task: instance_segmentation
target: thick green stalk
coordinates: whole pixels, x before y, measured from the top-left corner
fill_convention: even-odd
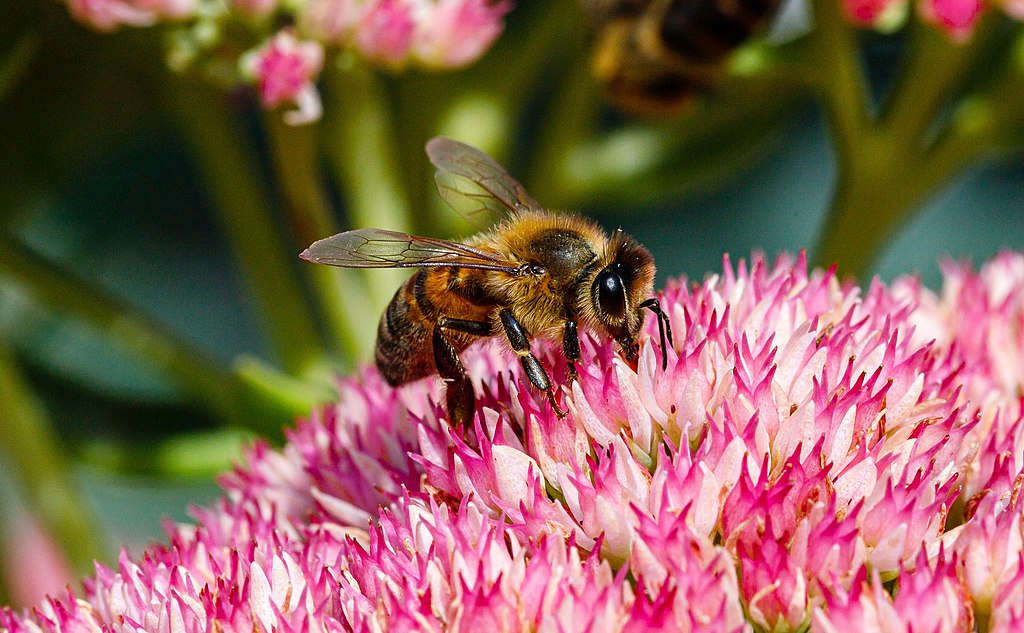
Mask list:
[[[0,271],[41,304],[58,314],[80,320],[97,330],[113,345],[151,363],[180,386],[196,395],[208,409],[227,420],[234,419],[237,408],[234,379],[230,372],[205,354],[181,341],[159,324],[128,305],[118,301],[29,250],[7,235],[0,234]]]
[[[396,152],[399,145],[390,107],[383,93],[379,78],[366,67],[358,66],[345,70],[334,68],[324,73],[330,91],[330,100],[335,106],[331,111],[325,140],[328,144],[328,155],[342,187],[349,219],[353,227],[377,227],[400,232],[411,232],[412,226],[409,202]],[[370,308],[364,311],[364,319],[374,322],[406,275],[400,270],[369,270]]]
[[[923,23],[920,19],[911,20],[909,49],[905,61],[882,113],[881,125],[892,139],[895,151],[915,151],[920,149],[937,115],[951,99],[958,96],[964,81],[968,79],[988,52],[1000,18],[989,12],[980,22],[968,42],[961,44],[954,42],[937,28]]]
[[[2,102],[28,71],[40,45],[40,38],[34,33],[29,33],[22,36],[9,50],[5,50],[0,57],[0,102]]]
[[[1005,76],[988,83],[981,92],[960,100],[948,121],[940,119],[950,99],[958,97],[962,85],[985,52],[990,51],[996,27],[991,18],[981,24],[968,45],[957,46],[931,26],[916,25],[907,65],[878,124],[868,118],[863,80],[854,78],[847,69],[859,58],[852,40],[842,35],[850,27],[838,26],[827,16],[820,21],[813,37],[822,42],[818,50],[829,55],[829,71],[818,76],[822,96],[829,111],[839,158],[839,177],[834,197],[816,253],[819,264],[839,263],[844,274],[865,275],[884,245],[919,210],[923,202],[964,169],[999,146],[1001,132],[1020,121],[1019,83]],[[934,131],[935,123],[942,121],[945,127]]]
[[[297,274],[297,251],[286,244],[269,203],[270,197],[260,183],[263,176],[253,158],[254,150],[246,145],[235,114],[229,110],[222,94],[200,83],[183,80],[172,83],[172,106],[193,149],[226,236],[248,284],[252,290],[274,349],[280,361],[289,372],[298,375],[322,365],[324,350]]]
[[[69,561],[79,574],[92,572],[94,559],[106,559],[106,553],[95,517],[74,481],[72,470],[63,452],[40,402],[36,399],[21,375],[13,354],[4,341],[0,338],[0,447],[4,447],[5,461],[13,467],[31,510],[42,522],[58,542]]]
[[[286,217],[300,245],[305,246],[340,231],[332,213],[324,190],[318,158],[317,126],[288,126],[276,113],[264,117],[274,163],[284,196]],[[312,280],[312,287],[323,311],[330,334],[349,364],[367,357],[374,337],[375,320],[366,317],[365,310],[368,301],[364,278],[357,271],[309,264],[302,267]]]
[[[825,266],[838,262],[840,274],[861,277],[867,273],[882,248],[927,196],[950,176],[951,169],[943,169],[928,179],[923,176],[921,163],[908,157],[901,162],[885,138],[872,137],[861,142],[861,147],[857,149],[858,167],[848,168],[840,177],[831,204],[827,221],[816,252],[818,264]],[[875,156],[874,160],[867,160],[867,156]]]
[[[813,57],[807,67],[813,74],[813,82],[819,91],[825,106],[833,132],[841,177],[849,162],[855,160],[859,147],[872,124],[868,88],[861,63],[857,33],[842,13],[838,0],[814,0],[813,6],[815,25],[809,36],[808,52]]]

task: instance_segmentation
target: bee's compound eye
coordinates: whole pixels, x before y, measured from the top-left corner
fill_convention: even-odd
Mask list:
[[[620,276],[615,270],[608,267],[599,274],[594,283],[594,290],[602,312],[617,319],[621,319],[625,316],[626,304],[624,285]]]
[[[541,276],[547,273],[547,271],[541,264],[532,263],[529,267],[529,273],[535,276]]]

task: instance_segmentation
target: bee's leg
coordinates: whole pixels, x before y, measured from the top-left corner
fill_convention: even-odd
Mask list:
[[[674,345],[670,324],[667,316],[662,310],[658,299],[651,298],[646,300],[639,305],[640,309],[649,309],[655,314],[658,321],[659,334],[662,353],[662,361],[663,371],[667,369],[668,353],[667,355],[668,345]],[[666,346],[666,338],[668,344]]]
[[[500,310],[499,314],[506,336],[511,347],[519,357],[524,370],[533,385],[538,389],[544,391],[553,410],[560,419],[566,415],[556,403],[554,391],[549,376],[539,361],[531,352],[529,336],[522,324],[518,321],[508,308]]]
[[[490,334],[490,324],[486,322],[471,321],[442,317],[433,331],[433,349],[435,364],[441,377],[446,384],[446,403],[449,416],[454,425],[465,426],[471,423],[475,408],[475,398],[472,383],[467,374],[456,349],[444,333],[446,329],[482,336]]]
[[[576,381],[578,376],[576,367],[576,363],[580,361],[581,357],[581,352],[578,331],[578,325],[576,319],[568,319],[565,324],[563,332],[563,353],[568,363],[569,371],[568,379],[570,383]]]

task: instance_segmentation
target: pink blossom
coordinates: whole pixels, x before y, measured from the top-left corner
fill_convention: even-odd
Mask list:
[[[663,371],[655,323],[649,322],[636,369],[623,362],[609,341],[585,334],[578,381],[566,386],[567,367],[556,342],[538,343],[538,353],[559,386],[569,415],[559,420],[493,340],[471,347],[464,356],[478,393],[476,417],[466,429],[448,425],[440,382],[432,378],[392,390],[372,368],[339,383],[339,403],[314,412],[294,429],[280,452],[257,443],[244,465],[222,478],[226,496],[212,508],[195,510],[195,525],[170,527],[168,541],[136,559],[123,554],[115,568],[99,567],[81,595],[56,595],[29,612],[0,611],[0,628],[38,631],[381,630],[636,631],[656,630],[742,632],[765,630],[956,632],[971,630],[976,612],[997,630],[1012,631],[1023,620],[1020,492],[1024,482],[1024,405],[1013,391],[1024,373],[1013,323],[1024,300],[1024,279],[1007,254],[975,274],[947,267],[945,288],[936,296],[907,279],[862,289],[840,282],[834,271],[808,270],[802,257],[732,263],[698,283],[671,280],[660,298],[676,336]],[[956,319],[971,314],[973,328]]]
[[[849,631],[872,633],[970,633],[973,629],[973,615],[969,602],[965,602],[956,575],[956,562],[940,553],[932,565],[923,551],[912,571],[902,570],[898,578],[898,590],[894,599],[884,587],[877,572],[872,573],[870,583],[865,579],[866,570],[862,572],[849,593],[842,591],[827,596],[825,605],[814,609],[811,631],[817,633],[839,633]]]
[[[0,548],[2,565],[0,572],[3,578],[18,580],[9,587],[10,598],[18,605],[30,606],[39,602],[47,595],[56,595],[75,579],[70,563],[51,535],[36,518],[25,512],[19,512],[9,518],[0,535]]]
[[[971,596],[976,611],[987,615],[991,610],[994,597],[1006,581],[1013,578],[1018,572],[1019,559],[1024,555],[1024,516],[1016,499],[1007,506],[991,495],[984,499],[975,511],[975,516],[962,527],[956,537],[954,548],[962,562],[961,576],[967,593]]]
[[[907,0],[843,0],[843,9],[848,19],[858,24],[884,31],[893,30],[902,23],[907,13]]]
[[[994,633],[1009,633],[1024,630],[1024,554],[1012,565],[1012,574],[1008,574],[1002,579],[992,602],[989,632]]]
[[[1024,20],[1024,0],[1003,0],[1000,2],[996,2],[997,6],[1000,6],[1007,15],[1016,20]]]
[[[178,20],[192,15],[197,10],[197,0],[67,0],[70,11],[75,18],[99,30],[109,31],[123,25],[130,26],[148,26],[164,19]]]
[[[438,0],[419,25],[413,45],[416,57],[427,66],[443,68],[454,68],[464,66],[476,60],[488,49],[502,31],[502,18],[512,8],[508,1],[493,3],[489,0]]]
[[[369,0],[360,10],[344,0],[315,0],[306,11],[303,23],[310,32],[323,34],[331,41],[344,44],[344,38],[351,32],[357,50],[368,60],[394,68],[399,68],[411,62],[434,68],[454,68],[464,66],[476,60],[488,49],[503,29],[503,19],[510,9],[510,3],[487,0]]]
[[[390,66],[399,66],[406,61],[411,51],[412,39],[417,23],[415,15],[416,5],[410,0],[371,0],[363,12],[358,24],[356,34],[356,43],[359,51],[370,60]]]
[[[946,32],[953,40],[962,42],[968,40],[978,19],[986,6],[979,0],[920,0],[919,9],[924,19],[935,24]]]
[[[242,68],[244,73],[256,82],[262,103],[267,108],[274,108],[283,104],[295,105],[296,109],[285,113],[285,121],[294,126],[318,120],[322,112],[322,104],[314,82],[323,65],[323,49],[318,43],[310,41],[300,41],[288,29],[278,33],[260,48],[250,52],[242,58]]]

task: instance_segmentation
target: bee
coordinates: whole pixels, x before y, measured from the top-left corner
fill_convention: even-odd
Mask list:
[[[498,212],[505,216],[502,222],[462,243],[373,228],[351,230],[315,242],[299,256],[306,260],[327,265],[357,268],[419,268],[398,290],[380,318],[375,353],[376,366],[389,385],[397,386],[437,373],[446,384],[446,406],[451,423],[465,425],[472,422],[476,396],[459,354],[475,340],[500,336],[518,357],[525,374],[534,387],[543,392],[556,415],[563,417],[550,376],[531,349],[533,337],[559,341],[573,381],[576,377],[576,363],[581,360],[579,333],[586,328],[606,334],[616,342],[624,358],[635,366],[638,356],[638,337],[648,310],[658,318],[662,366],[667,368],[667,345],[672,340],[669,322],[653,294],[654,262],[649,250],[620,230],[608,235],[592,221],[579,216],[553,214],[544,209],[490,155],[448,138],[433,138],[425,147],[435,169],[438,192],[455,210]]]
[[[591,18],[595,34],[592,74],[601,83],[612,102],[625,111],[642,115],[664,115],[678,113],[690,103],[695,95],[706,92],[719,81],[721,63],[733,51],[770,21],[778,9],[781,0],[581,0]]]

